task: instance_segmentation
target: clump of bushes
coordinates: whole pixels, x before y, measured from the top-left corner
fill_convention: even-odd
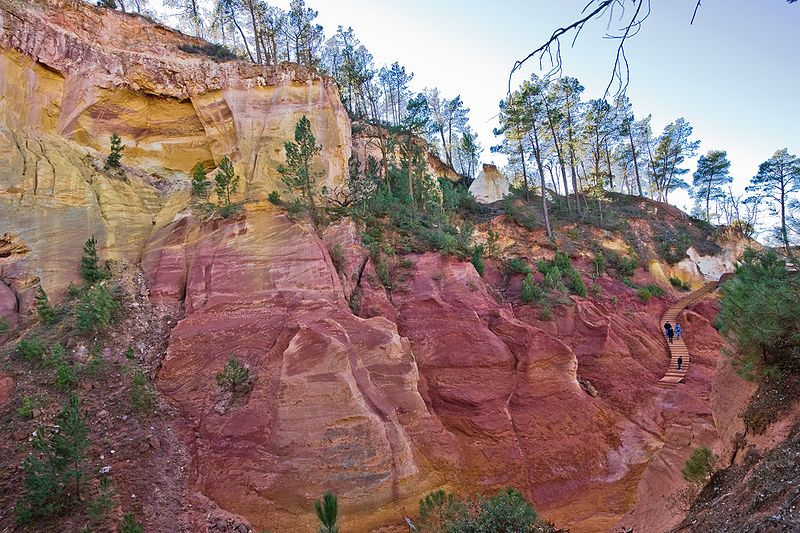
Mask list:
[[[480,497],[472,501],[463,501],[451,494],[447,494],[440,490],[432,493],[420,500],[418,524],[420,531],[435,533],[464,532],[532,532],[551,533],[557,531],[552,524],[539,517],[535,510],[520,491],[512,488],[506,488],[489,498]]]
[[[131,383],[129,393],[129,399],[130,407],[133,412],[144,414],[149,414],[154,409],[156,397],[152,387],[144,371],[140,368],[136,367],[131,371]]]
[[[714,471],[718,458],[708,447],[702,446],[694,449],[685,463],[682,473],[685,480],[696,485],[704,485],[710,478]]]
[[[665,293],[663,288],[655,284],[647,284],[647,285],[639,287],[636,290],[637,297],[644,302],[649,301],[651,297],[663,297]]]
[[[549,261],[542,259],[537,262],[537,269],[545,276],[542,284],[545,289],[571,293],[585,298],[588,292],[579,272],[575,270],[568,255],[561,251],[557,251],[553,260]]]
[[[678,277],[670,276],[669,281],[672,286],[679,289],[686,291],[690,290],[691,286],[689,282],[682,280]]]
[[[504,266],[506,272],[510,275],[517,274],[521,274],[526,275],[531,273],[531,269],[526,260],[522,258],[513,258],[506,262]]]
[[[20,341],[16,348],[16,352],[24,359],[31,362],[40,361],[46,350],[45,342],[40,338],[36,336],[31,336]]]
[[[633,276],[633,275],[640,264],[638,258],[634,256],[624,256],[612,251],[608,251],[604,253],[608,263],[617,273],[622,278]]]
[[[207,56],[215,61],[225,61],[237,59],[235,52],[225,45],[207,42],[202,43],[204,44],[198,45],[187,43],[183,43],[177,46],[180,50],[190,54]]]
[[[77,329],[81,332],[98,331],[107,327],[111,324],[114,319],[114,313],[119,309],[120,305],[115,299],[108,288],[103,285],[96,285],[89,288],[83,292],[76,308]]]
[[[478,274],[482,276],[485,269],[485,265],[483,259],[484,248],[483,245],[476,245],[473,249],[471,257],[471,261]]]

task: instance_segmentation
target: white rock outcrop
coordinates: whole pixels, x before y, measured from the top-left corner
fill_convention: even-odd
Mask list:
[[[491,203],[500,200],[509,193],[509,181],[498,169],[494,164],[484,164],[481,172],[468,189],[480,203]]]

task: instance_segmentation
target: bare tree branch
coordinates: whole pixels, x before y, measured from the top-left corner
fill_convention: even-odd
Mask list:
[[[701,0],[698,0],[695,7],[690,23],[690,25],[693,25],[697,12],[701,5]]]

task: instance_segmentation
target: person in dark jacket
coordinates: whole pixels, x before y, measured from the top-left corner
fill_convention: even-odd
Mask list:
[[[682,356],[679,355],[678,359],[677,360],[677,369],[680,371],[682,369],[682,365],[683,361]]]
[[[664,327],[665,331],[665,336],[669,337],[669,332],[672,328],[672,325],[669,323],[671,322],[666,322],[663,327]]]
[[[673,343],[674,331],[671,326],[668,330],[667,328],[667,335],[669,343],[671,344]]]

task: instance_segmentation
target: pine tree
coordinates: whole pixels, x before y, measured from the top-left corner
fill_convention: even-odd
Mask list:
[[[116,133],[112,133],[110,144],[111,144],[110,152],[106,160],[105,169],[118,168],[120,165],[123,151],[125,147],[122,143],[121,138]]]
[[[81,483],[85,470],[84,462],[90,445],[88,428],[85,415],[81,409],[80,402],[76,394],[72,393],[67,403],[56,420],[58,431],[49,432],[43,427],[38,428],[32,442],[34,453],[23,461],[25,476],[26,492],[16,509],[16,522],[23,525],[35,517],[50,516],[60,511],[66,504],[66,491],[74,487],[74,495],[77,500],[81,498]]]
[[[83,250],[83,254],[81,258],[81,275],[85,283],[89,285],[107,278],[108,274],[107,270],[99,266],[99,259],[96,248],[96,241],[93,235],[91,238],[86,241]]]
[[[243,365],[237,358],[231,356],[226,363],[222,371],[216,374],[216,380],[219,387],[229,391],[233,394],[240,392],[244,392],[250,387],[250,372],[248,368]]]
[[[57,314],[54,308],[50,304],[47,296],[41,285],[37,289],[37,293],[35,298],[37,311],[40,317],[44,323],[49,325],[54,323],[57,318]]]
[[[705,220],[710,223],[710,200],[718,200],[724,197],[725,193],[722,187],[727,184],[732,182],[732,178],[728,173],[730,166],[730,162],[727,158],[727,152],[718,150],[711,150],[707,154],[700,157],[698,161],[697,171],[694,174],[694,187],[693,196],[696,201],[705,203]]]
[[[238,191],[239,181],[239,176],[235,174],[233,164],[226,155],[220,162],[218,166],[218,171],[215,176],[215,191],[219,199],[223,206],[231,206],[231,197]]]
[[[314,507],[316,515],[320,524],[320,533],[338,533],[339,529],[336,523],[338,518],[338,503],[336,495],[329,491],[326,491],[321,500],[314,501]]]
[[[207,196],[210,183],[207,179],[207,174],[205,168],[201,163],[197,163],[192,170],[192,176],[191,180],[192,190],[192,195],[198,197],[204,198]]]
[[[774,213],[780,215],[780,237],[787,255],[790,253],[787,226],[787,209],[791,200],[791,194],[800,190],[800,160],[797,156],[790,154],[785,148],[775,152],[771,158],[760,165],[757,175],[751,179],[751,185],[745,189],[749,192],[754,192],[771,202],[774,207]]]
[[[286,154],[286,165],[280,164],[277,168],[287,189],[291,191],[298,192],[315,225],[320,221],[315,200],[316,188],[316,180],[323,174],[312,169],[312,158],[322,151],[322,147],[316,144],[316,140],[311,130],[311,123],[304,114],[298,122],[295,129],[294,142],[285,141],[284,146]]]

